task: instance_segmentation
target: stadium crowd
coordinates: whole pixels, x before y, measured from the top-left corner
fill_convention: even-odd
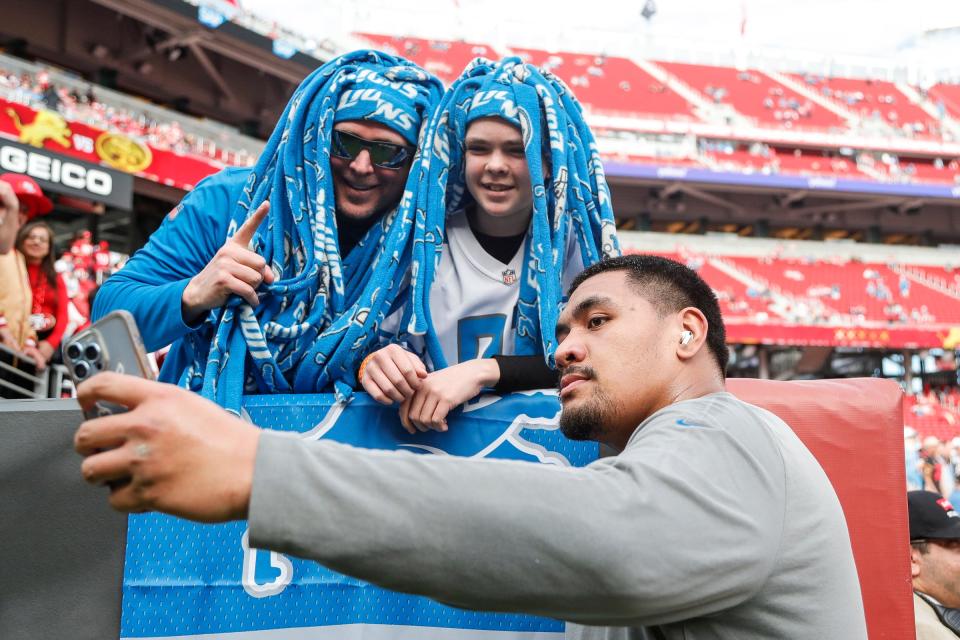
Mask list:
[[[826,150],[818,151],[798,148],[774,147],[766,143],[756,142],[746,145],[731,141],[700,139],[698,143],[699,158],[708,166],[725,171],[747,171],[770,175],[782,173],[799,173],[811,175],[824,175],[857,179],[881,179],[888,182],[911,183],[928,181],[953,182],[960,185],[960,159],[935,157],[931,159],[902,158],[893,153],[846,150],[842,154],[837,150]]]
[[[960,321],[957,310],[960,294],[952,290],[942,291],[948,276],[953,276],[953,267],[947,266],[936,270],[938,275],[912,269],[910,265],[891,260],[883,264],[869,264],[846,256],[789,258],[780,256],[778,251],[757,257],[699,254],[681,245],[677,252],[663,254],[680,261],[701,274],[714,288],[727,316],[759,323],[782,322],[807,326],[822,325],[856,327],[869,326],[924,326],[933,323],[950,323]]]
[[[211,159],[224,164],[246,166],[256,158],[254,153],[244,147],[230,148],[228,142],[191,132],[189,123],[183,125],[174,112],[169,112],[169,120],[158,119],[155,114],[125,106],[121,106],[99,98],[97,88],[86,82],[84,91],[76,86],[60,86],[51,71],[44,69],[34,72],[22,72],[0,67],[0,96],[11,102],[22,104],[36,110],[47,110],[59,113],[64,119],[85,124],[108,132],[121,133],[150,145],[156,149]]]
[[[887,83],[882,84],[870,79],[859,81],[858,86],[851,88],[836,88],[831,86],[832,79],[825,76],[807,73],[803,75],[803,81],[810,87],[818,91],[826,98],[837,101],[875,123],[886,122],[896,127],[907,136],[942,136],[943,131],[938,121],[927,114],[918,114],[915,109],[910,109],[910,115],[902,115],[900,101],[906,97]],[[946,111],[942,101],[936,104],[940,119],[944,118]]]

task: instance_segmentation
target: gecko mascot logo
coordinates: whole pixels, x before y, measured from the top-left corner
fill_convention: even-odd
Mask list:
[[[13,108],[8,108],[7,113],[19,133],[19,142],[39,148],[43,148],[45,141],[50,140],[65,148],[71,148],[70,138],[71,132],[65,119],[57,113],[50,111],[43,111],[37,112],[33,122],[28,124],[23,124],[18,113]]]

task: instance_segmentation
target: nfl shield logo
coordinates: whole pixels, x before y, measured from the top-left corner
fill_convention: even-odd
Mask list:
[[[507,269],[502,272],[502,280],[505,285],[511,285],[516,282],[516,275],[515,270],[511,269]]]

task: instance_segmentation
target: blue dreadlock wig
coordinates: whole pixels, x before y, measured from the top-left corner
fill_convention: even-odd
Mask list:
[[[430,288],[442,253],[447,215],[458,215],[473,200],[466,188],[464,165],[464,142],[469,124],[480,118],[495,116],[510,122],[521,131],[534,196],[531,222],[526,240],[517,311],[515,353],[519,355],[544,354],[549,362],[555,349],[554,329],[563,299],[562,274],[571,232],[575,234],[584,267],[620,253],[608,188],[594,138],[585,122],[580,104],[563,82],[550,73],[511,57],[497,63],[481,58],[475,59],[444,95],[425,132],[419,164],[422,177],[416,195],[416,216],[411,274],[411,301],[403,321],[406,333],[425,337],[427,352],[436,369],[448,366],[430,315]],[[549,185],[545,184],[543,156],[549,157]]]
[[[405,59],[374,51],[356,51],[330,61],[310,74],[297,88],[253,169],[232,212],[227,236],[231,236],[262,202],[270,200],[270,213],[251,243],[251,249],[263,256],[277,277],[273,284],[261,286],[261,304],[255,309],[237,296],[209,315],[202,330],[190,333],[195,361],[182,375],[180,385],[199,391],[230,410],[239,411],[243,393],[318,392],[334,384],[341,397],[348,393],[358,361],[399,292],[409,266],[409,245],[413,221],[408,192],[398,206],[373,224],[347,256],[340,256],[330,153],[331,135],[335,121],[364,120],[384,124],[403,136],[409,144],[417,144],[421,130],[442,94],[442,84],[433,76]],[[419,181],[414,160],[406,188]]]

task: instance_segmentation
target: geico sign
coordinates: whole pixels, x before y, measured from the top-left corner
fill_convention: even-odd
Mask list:
[[[83,190],[99,196],[109,196],[113,189],[113,179],[109,173],[93,168],[88,168],[72,162],[50,157],[39,153],[26,151],[15,147],[5,145],[0,148],[0,169],[16,173],[24,173],[36,179],[61,184],[72,189]]]

